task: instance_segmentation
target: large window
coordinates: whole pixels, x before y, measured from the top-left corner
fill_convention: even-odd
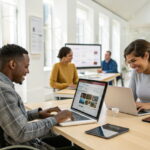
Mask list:
[[[110,33],[109,28],[109,19],[106,15],[102,14],[100,14],[99,17],[99,43],[102,44],[102,59],[104,59],[104,57],[105,51],[109,50],[110,46],[109,48],[109,33],[110,35],[109,31]]]
[[[44,65],[46,70],[49,70],[52,66],[52,65],[58,61],[57,55],[60,48],[61,47],[63,46],[65,42],[64,39],[65,39],[63,34],[62,19],[60,12],[61,14],[61,12],[59,8],[59,4],[52,0],[43,0],[43,10],[44,34]]]
[[[18,33],[17,28],[18,23],[17,16],[18,12],[17,7],[17,0],[0,0],[0,47],[5,44],[10,43],[16,43],[18,42],[17,37]]]
[[[81,9],[77,8],[77,26],[76,41],[79,43],[84,43],[85,39],[85,29],[86,23],[87,15],[86,11],[84,11]]]
[[[77,30],[76,35],[76,42],[79,43],[92,43],[93,41],[93,37],[92,28],[93,18],[92,14],[93,14],[92,10],[88,8],[83,6],[80,4],[77,5],[76,14],[76,32]]]
[[[44,31],[44,66],[48,66],[47,67],[51,65],[52,63],[52,42],[53,44],[52,38],[53,40],[52,36],[53,32],[52,33],[53,29],[52,31],[53,27],[53,5],[52,1],[48,0],[44,0],[43,7],[43,15]]]
[[[113,60],[114,58],[117,62],[118,66],[119,69],[120,67],[120,23],[116,20],[112,20],[112,54]]]
[[[0,0],[0,47],[7,44],[18,44],[22,46],[25,46],[25,33],[24,35],[25,29],[25,25],[24,27],[25,22],[24,19],[25,21],[24,15],[21,14],[23,13],[19,13],[24,11],[24,4],[23,6],[24,0],[19,1],[17,0]],[[26,81],[25,83],[24,81],[23,86],[21,86],[17,84],[15,84],[15,88],[19,94],[22,98],[25,103],[26,99]],[[17,24],[21,23],[20,24],[20,25]]]

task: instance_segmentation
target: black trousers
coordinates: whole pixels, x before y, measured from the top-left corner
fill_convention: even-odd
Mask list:
[[[83,150],[83,149],[76,145],[72,146],[72,143],[67,139],[60,135],[55,136],[42,138],[42,141],[54,147],[55,147],[56,150]]]

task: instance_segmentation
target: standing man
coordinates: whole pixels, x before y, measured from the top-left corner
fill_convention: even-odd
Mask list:
[[[103,73],[101,72],[108,73],[118,73],[117,65],[116,61],[111,58],[111,51],[106,51],[105,55],[105,59],[106,60],[102,61],[101,65],[101,69],[96,70],[99,72],[97,73]]]
[[[13,82],[20,84],[22,83],[26,76],[29,72],[29,59],[28,52],[23,48],[19,46],[13,44],[9,44],[4,46],[0,50],[0,113],[1,111],[0,120],[0,132],[1,130],[0,137],[1,137],[0,146],[2,147],[10,145],[14,145],[18,144],[25,145],[29,145],[37,148],[41,150],[47,150],[62,149],[57,147],[68,146],[64,149],[77,149],[74,147],[70,146],[70,142],[61,136],[49,137],[49,140],[46,139],[44,143],[40,138],[49,135],[51,128],[56,124],[64,121],[72,116],[71,112],[66,110],[62,111],[57,107],[44,110],[40,108],[30,111],[26,111],[23,103],[21,98],[15,90]],[[58,113],[54,116],[51,115],[51,112],[56,112]],[[41,118],[41,120],[30,122],[30,121]]]

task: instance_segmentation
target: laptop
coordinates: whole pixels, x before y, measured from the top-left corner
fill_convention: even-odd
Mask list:
[[[133,115],[140,116],[148,114],[150,114],[150,111],[148,110],[143,110],[139,112],[138,113],[137,108],[135,102],[135,101],[132,90],[131,88],[119,87],[109,86],[107,89],[106,95],[105,98],[105,103],[107,108],[119,108],[119,111],[125,113]]]
[[[84,124],[97,122],[101,111],[107,86],[107,82],[99,81],[84,79],[79,79],[79,80],[74,97],[72,103],[70,111],[72,111],[73,116],[74,120],[68,120],[64,122],[59,124],[61,126],[66,126]]]

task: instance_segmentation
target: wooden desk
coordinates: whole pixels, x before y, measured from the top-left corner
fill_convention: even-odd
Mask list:
[[[145,116],[139,117],[125,114],[121,113],[116,117],[113,117],[112,112],[107,110],[106,111],[105,105],[102,110],[99,123],[83,125],[78,126],[62,127],[56,126],[53,128],[57,133],[62,135],[83,148],[87,150],[149,150],[150,148],[150,124],[148,123],[142,122],[141,119],[147,117]],[[128,132],[123,134],[108,140],[109,139],[104,139],[94,136],[86,134],[85,135],[85,131],[106,123],[110,123],[122,126],[127,127],[131,130]],[[57,106],[54,104],[59,104],[57,105],[61,107],[59,108],[65,108],[70,107],[71,101],[71,100],[63,100],[59,101],[53,101],[41,103],[39,105],[41,108],[43,104],[44,108],[48,103],[54,105],[52,106]],[[33,104],[25,104],[29,107],[30,107],[34,108],[38,106],[38,104],[33,105],[35,104],[31,103]]]
[[[55,98],[56,97],[61,97],[59,98],[63,97],[68,98],[73,98],[75,93],[75,90],[65,89],[58,91],[54,93]]]
[[[25,103],[25,105],[26,109],[30,109],[28,110],[39,108],[37,107],[42,107],[44,109],[52,107],[58,106],[63,109],[68,108],[69,108],[72,101],[72,99],[66,99],[68,100],[63,100],[59,101],[55,100],[45,101],[47,102],[42,102],[34,103],[36,102],[29,103]]]
[[[102,75],[105,77],[101,80],[103,81],[107,81],[108,82],[114,80],[116,81],[116,78],[122,74],[119,73],[106,73]],[[115,84],[116,84],[116,83],[115,82]]]
[[[106,74],[103,73],[101,74],[92,75],[83,77],[81,78],[86,79],[91,79],[96,80],[109,82],[110,81],[114,81],[116,85],[116,77],[120,76],[120,73],[104,73]],[[57,97],[73,98],[75,93],[75,90],[67,89],[62,89],[64,90],[56,91],[54,94],[54,96]]]
[[[120,73],[97,73],[99,74],[91,75],[86,75],[81,77],[81,78],[86,79],[90,79],[102,81],[107,81],[108,82],[116,79],[116,77],[120,76]]]

